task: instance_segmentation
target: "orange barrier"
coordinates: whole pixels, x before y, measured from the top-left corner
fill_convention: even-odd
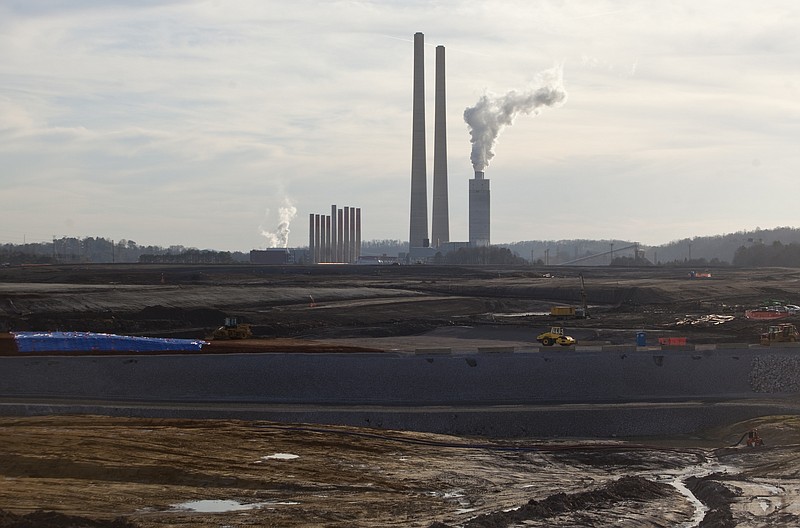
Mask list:
[[[658,338],[659,345],[687,345],[687,337],[670,337],[668,338]]]

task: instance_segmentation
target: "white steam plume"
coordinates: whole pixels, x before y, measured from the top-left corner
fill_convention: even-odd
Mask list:
[[[291,222],[296,215],[297,210],[289,200],[285,198],[283,206],[279,208],[279,223],[275,232],[266,231],[263,227],[260,227],[261,233],[267,240],[267,248],[284,248],[288,247],[290,229],[289,228]]]
[[[523,92],[512,90],[501,96],[485,93],[474,106],[464,110],[464,120],[469,125],[472,146],[471,159],[475,171],[483,171],[494,156],[493,147],[502,128],[512,124],[518,114],[538,114],[542,107],[561,106],[567,100],[567,94],[563,86],[563,69],[560,64],[537,75],[535,86]]]

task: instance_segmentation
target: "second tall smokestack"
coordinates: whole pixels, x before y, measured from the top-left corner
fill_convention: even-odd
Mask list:
[[[449,242],[449,215],[448,192],[447,145],[446,120],[445,60],[445,46],[436,46],[435,94],[434,162],[433,173],[433,199],[431,245],[437,247]]]

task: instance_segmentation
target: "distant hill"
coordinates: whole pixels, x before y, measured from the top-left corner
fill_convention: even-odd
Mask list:
[[[643,253],[643,257],[654,264],[664,264],[678,261],[703,259],[710,262],[715,259],[722,262],[730,264],[739,248],[763,245],[771,245],[777,241],[785,245],[800,244],[800,229],[789,227],[778,227],[771,229],[757,229],[753,231],[741,231],[729,234],[681,239],[657,246],[638,245],[638,249]],[[552,265],[576,261],[574,265],[601,265],[610,263],[613,243],[613,257],[634,257],[635,241],[617,240],[576,240],[540,241],[525,241],[499,245],[528,260],[547,262]]]

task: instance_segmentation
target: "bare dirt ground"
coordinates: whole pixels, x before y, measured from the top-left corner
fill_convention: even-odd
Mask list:
[[[541,438],[520,442],[350,428],[226,421],[156,420],[57,416],[0,419],[0,527],[325,526],[493,527],[498,526],[800,526],[800,424],[796,417],[766,417],[685,438],[610,439],[605,442]],[[636,331],[646,331],[649,338],[685,335],[689,343],[756,342],[763,325],[743,318],[743,311],[773,299],[800,305],[800,270],[712,270],[712,279],[688,279],[687,270],[437,268],[425,266],[374,268],[343,266],[298,267],[118,266],[0,268],[0,330],[70,330],[181,337],[205,337],[228,315],[237,315],[262,338],[297,339],[333,350],[350,345],[384,349],[441,346],[468,348],[493,345],[533,346],[536,333],[554,321],[546,314],[553,305],[580,303],[579,271],[585,276],[591,319],[561,321],[580,344],[634,344]],[[762,448],[729,447],[756,425],[767,443]]]
[[[796,526],[800,523],[798,419],[773,417],[710,432],[700,438],[664,439],[659,443],[533,440],[518,442],[351,428],[227,421],[150,420],[97,417],[0,418],[0,505],[0,526],[134,526],[145,527],[204,526],[358,527],[405,526],[434,527],[559,526],[719,526]],[[768,444],[761,448],[731,447],[743,431],[757,424]],[[687,485],[704,504],[693,499]],[[21,525],[25,519],[40,521]]]

